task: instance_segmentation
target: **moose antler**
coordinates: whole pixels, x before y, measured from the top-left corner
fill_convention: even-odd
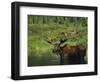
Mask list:
[[[49,38],[51,37],[48,38],[46,37],[45,41],[50,44],[53,44],[54,46],[54,39]]]
[[[68,33],[64,32],[60,32],[56,38],[52,38],[45,36],[45,41],[49,43],[50,44],[54,44],[52,45],[57,44],[61,44],[65,43],[68,39],[73,39],[79,36],[79,33],[75,31],[71,31],[73,32],[66,32]]]

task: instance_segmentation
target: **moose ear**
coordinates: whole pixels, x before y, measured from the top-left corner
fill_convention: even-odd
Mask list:
[[[62,48],[66,46],[66,44],[64,43],[59,45],[61,46],[59,47],[63,47]]]
[[[60,43],[63,43],[67,41],[67,39],[62,39],[61,38]]]

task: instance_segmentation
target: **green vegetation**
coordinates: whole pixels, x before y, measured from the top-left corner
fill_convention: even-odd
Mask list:
[[[61,36],[60,33],[63,32],[67,34],[67,37],[68,39],[66,43],[69,45],[87,45],[87,18],[85,17],[70,17],[54,16],[35,16],[29,15],[28,18],[28,66],[36,66],[53,65],[59,65],[60,61],[58,60],[60,60],[59,56],[55,55],[57,54],[52,53],[53,45],[50,44],[45,41],[49,38],[55,39],[53,40],[57,41],[59,40]]]

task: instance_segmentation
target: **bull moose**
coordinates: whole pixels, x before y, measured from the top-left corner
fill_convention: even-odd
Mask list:
[[[64,39],[60,38],[60,40],[56,42],[54,42],[51,40],[46,41],[54,46],[53,53],[55,53],[55,54],[60,56],[60,65],[71,64],[84,64],[85,60],[84,62],[84,58],[86,54],[86,47],[85,47],[81,45],[71,46],[67,44],[64,43],[68,40],[65,38],[66,39],[62,38]]]

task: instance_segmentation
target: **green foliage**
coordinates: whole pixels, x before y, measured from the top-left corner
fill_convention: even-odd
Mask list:
[[[29,15],[28,18],[28,24],[65,24],[65,25],[70,27],[73,26],[75,27],[76,25],[76,27],[80,25],[83,27],[87,27],[87,17],[71,17],[57,16],[35,16]]]
[[[51,38],[55,40],[56,41],[57,41],[62,37],[60,36],[61,32],[63,32],[67,34],[68,41],[67,39],[66,43],[69,45],[78,45],[82,44],[83,45],[87,45],[87,18],[85,17],[69,17],[53,16],[33,16],[29,15],[28,18],[28,66],[33,66],[50,65],[58,65],[60,63],[59,58],[56,54],[52,53],[53,45],[50,44],[46,42],[47,38]],[[72,37],[74,38],[69,38]]]

